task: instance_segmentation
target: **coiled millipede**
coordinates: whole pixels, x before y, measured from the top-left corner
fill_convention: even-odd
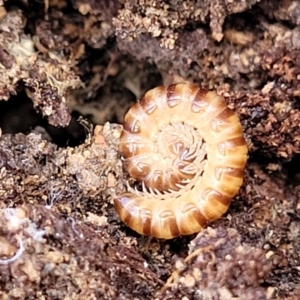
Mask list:
[[[228,108],[224,98],[213,91],[209,91],[188,83],[180,83],[166,87],[160,86],[148,91],[141,100],[132,106],[126,114],[120,142],[120,151],[127,169],[130,176],[141,182],[141,189],[133,188],[128,192],[117,195],[114,201],[115,208],[122,221],[138,233],[164,239],[168,239],[183,235],[188,235],[199,231],[208,223],[221,217],[227,210],[233,197],[235,196],[243,182],[243,170],[246,164],[248,151],[239,119],[235,112]]]

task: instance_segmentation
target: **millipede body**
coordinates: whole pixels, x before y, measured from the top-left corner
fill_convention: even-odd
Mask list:
[[[233,197],[235,196],[243,182],[243,172],[247,159],[247,146],[244,138],[241,124],[235,112],[228,108],[224,98],[215,92],[202,89],[195,85],[187,83],[181,83],[168,86],[159,86],[147,92],[142,99],[131,107],[125,116],[124,127],[120,142],[120,151],[129,175],[140,182],[140,187],[132,188],[128,191],[117,196],[114,201],[115,208],[122,221],[138,233],[164,239],[168,239],[183,235],[188,235],[199,231],[208,223],[221,217],[227,210]]]

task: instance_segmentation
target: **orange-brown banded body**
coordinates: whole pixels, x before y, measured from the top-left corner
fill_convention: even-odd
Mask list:
[[[124,126],[120,142],[120,151],[129,175],[142,183],[142,190],[134,189],[117,196],[114,202],[115,208],[123,222],[138,233],[164,239],[168,239],[183,235],[188,235],[199,231],[208,223],[221,217],[227,210],[233,197],[235,196],[243,182],[243,172],[247,159],[247,146],[244,138],[241,124],[237,115],[227,105],[224,99],[215,92],[202,89],[195,85],[186,83],[181,83],[166,87],[160,86],[148,91],[141,100],[130,108],[125,117]]]

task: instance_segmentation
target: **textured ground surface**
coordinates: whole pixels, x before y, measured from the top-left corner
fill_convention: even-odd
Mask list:
[[[93,0],[47,1],[0,1],[0,126],[2,133],[0,142],[0,299],[173,299],[228,300],[299,299],[300,295],[300,16],[299,1],[244,0],[232,1],[159,1],[97,1]],[[211,89],[217,89],[240,116],[249,146],[249,161],[246,168],[244,184],[225,216],[197,235],[166,241],[150,240],[131,231],[119,219],[112,204],[115,195],[125,190],[128,177],[122,166],[118,146],[124,113],[145,91],[157,85],[174,83],[187,80]]]

